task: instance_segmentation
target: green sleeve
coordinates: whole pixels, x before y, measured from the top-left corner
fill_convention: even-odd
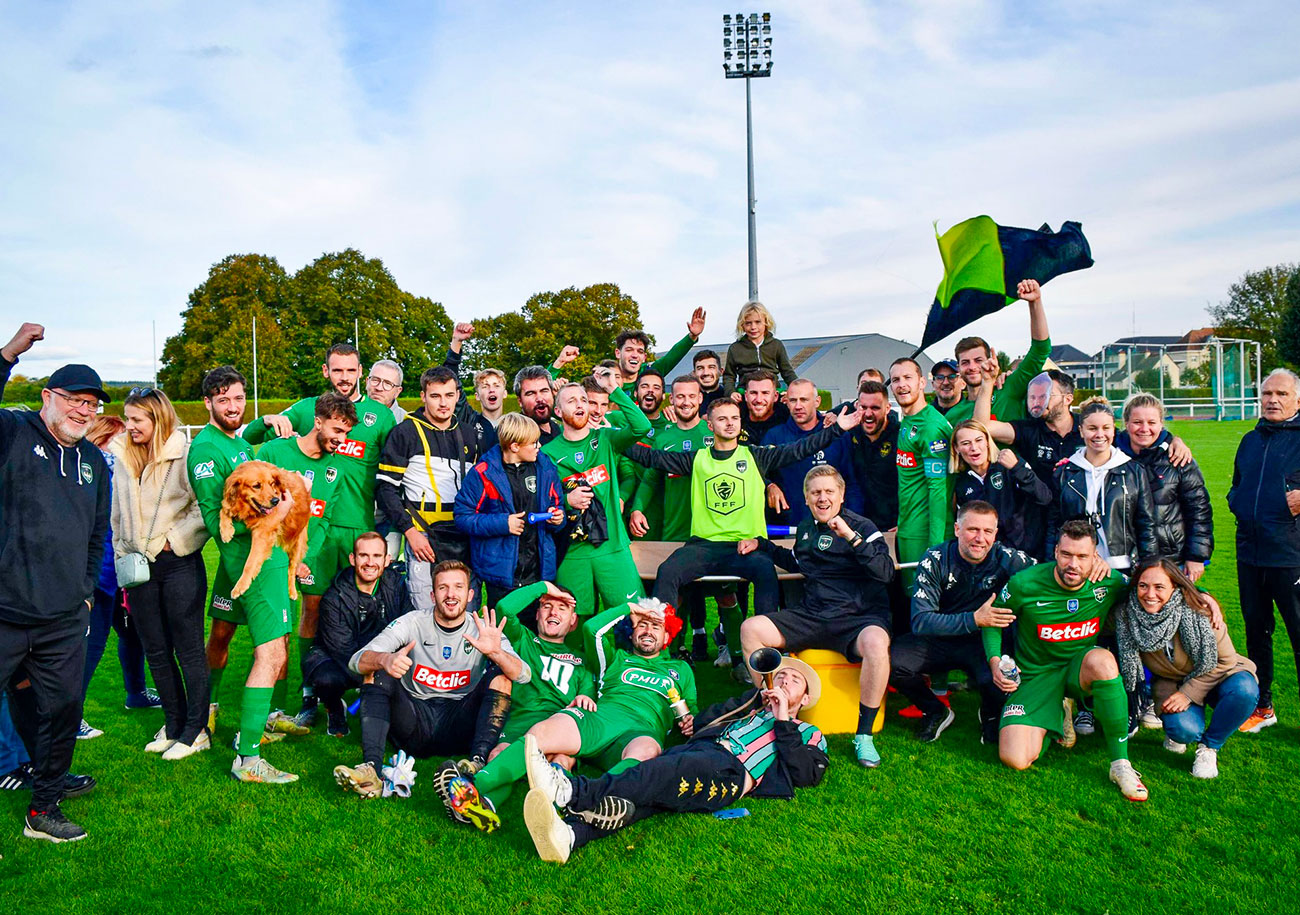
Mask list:
[[[200,445],[188,451],[187,472],[191,486],[194,492],[206,527],[211,537],[220,544],[219,529],[220,513],[224,490],[224,479],[216,477],[215,472],[196,477],[194,471],[197,465],[209,462],[214,468],[221,457],[213,450]],[[237,529],[243,527],[242,522],[236,522]]]
[[[315,398],[303,398],[281,414],[289,419],[295,432],[301,435],[310,432],[314,426]],[[263,417],[258,417],[247,425],[242,436],[249,444],[259,444],[265,441],[271,430]],[[391,420],[391,410],[389,414]]]
[[[944,542],[952,535],[951,526],[948,520],[950,503],[948,467],[950,427],[940,415],[936,421],[925,430],[925,438],[918,443],[918,450],[924,450],[922,461],[926,486],[928,511],[928,547]]]
[[[504,596],[497,602],[495,609],[497,613],[517,623],[517,615],[547,592],[547,583],[543,581],[515,589]],[[516,641],[511,636],[511,642]]]
[[[639,487],[640,476],[644,468],[624,456],[620,455],[617,460],[619,479],[619,495],[622,502],[626,505],[633,501],[635,493]]]
[[[680,680],[682,697],[692,714],[698,712],[699,708],[696,684],[692,668],[685,662],[674,662],[681,675]]]
[[[627,393],[620,389],[615,389],[610,396],[611,404],[617,404],[627,423],[625,427],[611,429],[608,438],[615,451],[621,453],[640,441],[653,427],[650,421]]]
[[[1002,388],[997,394],[992,411],[1000,420],[1012,405],[1018,405],[1021,413],[1025,411],[1028,385],[1033,378],[1042,372],[1051,349],[1051,338],[1043,340],[1032,340],[1030,347],[1015,371],[1008,376]]]
[[[665,353],[649,365],[662,374],[666,380],[669,374],[695,345],[695,341],[689,333],[679,340]]]
[[[991,659],[998,657],[1002,654],[1002,646],[1003,630],[996,627],[981,627],[980,632],[986,658]],[[1015,611],[1017,602],[1015,593],[1017,589],[1014,584],[1015,575],[1004,586],[994,603],[994,605]]]
[[[603,677],[605,671],[613,659],[616,649],[614,630],[617,624],[630,611],[627,603],[606,610],[583,623],[582,630],[585,662],[597,680]]]
[[[309,520],[307,546],[303,561],[309,565],[313,564],[328,533],[333,512],[334,499],[330,499],[323,517],[315,519],[317,523],[313,525]]]
[[[664,478],[664,474],[660,469],[644,468],[637,486],[630,507],[633,510],[645,512],[654,502],[661,492]]]

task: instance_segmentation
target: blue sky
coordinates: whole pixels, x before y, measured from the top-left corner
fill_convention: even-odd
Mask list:
[[[178,330],[186,296],[227,253],[270,253],[291,271],[322,253],[351,246],[383,259],[402,287],[442,302],[459,319],[504,312],[538,291],[612,280],[639,300],[648,330],[674,340],[693,306],[710,309],[708,340],[726,340],[747,290],[743,85],[721,75],[721,13],[752,9],[695,3],[230,3],[0,3],[0,188],[0,312],[11,325],[30,317],[46,323],[48,340],[24,363],[35,374],[77,357],[111,378],[146,378],[152,370],[150,321],[157,320],[159,341]],[[1054,340],[1089,350],[1126,333],[1179,333],[1208,322],[1204,312],[1243,271],[1300,258],[1300,20],[1294,3],[799,2],[770,4],[774,23],[774,76],[754,83],[760,291],[784,336],[873,331],[917,341],[941,271],[932,231],[983,212],[1011,226],[1081,220],[1098,264],[1055,281],[1045,290]],[[1023,309],[1011,308],[977,327],[1009,352],[1023,351],[1028,333]]]

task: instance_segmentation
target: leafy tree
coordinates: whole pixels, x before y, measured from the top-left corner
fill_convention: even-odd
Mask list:
[[[474,370],[490,367],[501,369],[510,378],[522,367],[532,364],[550,365],[566,344],[577,346],[582,354],[563,371],[567,377],[577,378],[590,373],[597,363],[612,356],[614,338],[624,329],[642,327],[638,303],[611,282],[581,288],[571,287],[555,292],[541,292],[530,297],[521,310],[475,321],[475,334],[466,347],[467,365]]]
[[[293,392],[288,373],[290,338],[280,322],[288,295],[289,276],[273,257],[258,254],[231,255],[211,267],[207,279],[190,294],[181,331],[165,341],[158,383],[174,400],[193,400],[201,397],[201,380],[206,372],[217,365],[232,364],[249,378],[250,397],[253,374],[252,320],[257,319],[260,392],[263,396],[284,396]]]
[[[1266,367],[1278,365],[1279,356],[1279,341],[1286,298],[1286,286],[1298,269],[1297,264],[1282,264],[1245,274],[1240,280],[1230,286],[1228,299],[1220,304],[1209,308],[1212,319],[1216,322],[1216,335],[1241,338],[1258,341],[1262,344],[1262,359]]]
[[[1286,304],[1278,336],[1279,357],[1293,368],[1300,368],[1300,268],[1297,268],[1291,275],[1286,288]]]

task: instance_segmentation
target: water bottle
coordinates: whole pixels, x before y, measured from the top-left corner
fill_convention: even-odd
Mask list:
[[[1015,661],[1011,656],[1003,654],[999,661],[999,669],[1003,677],[1018,687],[1021,681],[1021,674]]]

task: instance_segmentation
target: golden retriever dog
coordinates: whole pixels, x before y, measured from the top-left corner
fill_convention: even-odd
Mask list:
[[[226,479],[220,516],[219,530],[222,542],[229,542],[234,535],[234,520],[244,522],[251,535],[251,548],[241,576],[232,589],[231,598],[238,598],[248,590],[277,541],[289,556],[288,587],[291,598],[297,600],[296,572],[306,553],[310,512],[309,488],[301,475],[262,461],[248,461],[238,466]],[[269,522],[268,517],[287,494],[291,494],[293,503],[284,519],[277,525]]]

